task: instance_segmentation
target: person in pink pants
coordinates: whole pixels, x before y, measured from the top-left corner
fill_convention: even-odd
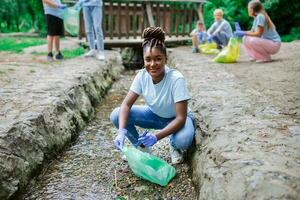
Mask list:
[[[266,12],[261,2],[257,0],[251,0],[248,5],[248,12],[249,16],[253,17],[254,19],[253,25],[251,31],[241,31],[240,27],[236,27],[236,31],[235,31],[234,35],[239,37],[243,37],[243,43],[247,54],[251,57],[253,61],[262,62],[267,62],[271,61],[271,55],[276,54],[280,49],[281,43],[281,39],[279,35],[276,30],[276,28],[274,24]]]

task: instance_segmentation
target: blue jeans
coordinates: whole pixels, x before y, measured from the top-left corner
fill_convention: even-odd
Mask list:
[[[166,127],[171,121],[176,118],[164,118],[160,117],[151,111],[148,106],[137,106],[133,105],[131,109],[128,118],[127,124],[125,128],[129,131],[127,137],[135,147],[138,142],[139,135],[135,126],[138,126],[147,129],[162,129]],[[194,137],[195,133],[194,122],[193,116],[189,113],[187,117],[185,125],[181,129],[175,133],[169,135],[170,142],[172,146],[176,149],[182,150],[186,150],[192,144]],[[120,106],[119,108],[114,109],[110,116],[111,122],[119,129],[118,117],[119,117]]]
[[[103,51],[104,49],[103,33],[102,28],[102,6],[84,6],[83,9],[84,20],[85,26],[85,30],[89,44],[89,48],[91,49],[95,49],[95,40],[94,31],[95,31],[97,42],[97,47],[98,51]]]
[[[223,31],[220,31],[220,32],[213,36],[212,39],[215,43],[216,42],[218,46],[227,46],[229,41],[230,35]]]

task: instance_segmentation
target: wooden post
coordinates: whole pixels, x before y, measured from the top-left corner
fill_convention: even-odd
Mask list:
[[[146,9],[148,21],[150,26],[155,26],[155,25],[154,21],[151,7],[151,3],[149,2],[147,2],[146,5]]]
[[[204,11],[203,7],[203,3],[199,3],[197,6],[197,11],[199,19],[203,22],[204,30],[206,30],[206,29],[204,18],[204,14],[203,16]]]
[[[129,3],[126,3],[126,8],[125,6],[126,10],[125,8],[126,14],[126,37],[128,40],[129,36],[129,23],[130,19],[129,14]]]
[[[137,24],[137,22],[136,19],[137,18],[136,11],[137,13],[136,9],[137,5],[138,4],[134,3],[133,12],[133,31],[134,39],[136,39],[137,33],[137,26],[136,28]]]
[[[166,4],[164,4],[163,9],[163,17],[162,22],[163,20],[163,25],[162,25],[164,30],[166,31],[167,34],[167,30],[166,25],[167,23],[166,22],[167,18],[166,20],[166,15],[167,9]]]
[[[121,39],[122,34],[121,27],[121,4],[119,1],[118,6],[117,20],[118,34],[117,32],[118,36],[118,39]]]
[[[192,4],[190,4],[190,8],[189,11],[190,9],[189,16],[189,34],[192,30],[192,24],[193,12],[193,8]]]
[[[109,26],[110,38],[113,39],[113,30],[114,32],[113,27],[113,5],[112,1],[110,1],[109,8]]]
[[[172,28],[173,22],[173,3],[171,3],[170,6],[170,26],[169,24],[170,28],[169,36],[172,37],[172,33],[173,27]]]
[[[184,37],[186,34],[186,29],[185,31],[186,27],[185,29],[186,25],[186,21],[187,17],[186,19],[187,12],[187,8],[186,4],[184,4],[183,19],[183,24],[182,22],[183,27],[182,34]]]
[[[160,4],[158,3],[155,5],[157,6],[156,11],[156,26],[161,26],[160,19]]]
[[[176,13],[175,11],[176,15],[176,37],[178,37],[179,33],[179,25],[181,24],[180,21],[181,18],[180,13],[180,6],[178,3],[176,7]]]

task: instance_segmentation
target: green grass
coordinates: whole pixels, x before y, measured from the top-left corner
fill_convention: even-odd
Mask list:
[[[80,56],[84,54],[84,48],[82,47],[77,47],[79,48],[71,49],[62,49],[61,52],[65,59],[75,58],[76,57]]]
[[[282,36],[281,38],[283,42],[291,42],[295,40],[300,40],[300,27],[295,27],[294,29],[293,27],[290,33],[290,34]]]
[[[0,38],[0,51],[8,51],[18,53],[22,52],[23,49],[31,46],[35,46],[39,45],[46,44],[46,40],[42,38],[26,37],[3,37],[5,38]]]
[[[78,47],[74,49],[62,49],[61,52],[65,59],[69,59],[77,57],[83,55],[85,51],[84,52],[84,48],[80,46],[81,47]],[[48,53],[44,52],[38,52],[34,51],[30,54],[37,55],[45,55]]]

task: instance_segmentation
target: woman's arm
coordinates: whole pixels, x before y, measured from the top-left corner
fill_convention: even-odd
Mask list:
[[[127,123],[129,112],[132,106],[135,102],[139,96],[139,95],[131,91],[129,91],[122,103],[120,108],[119,117],[119,129],[121,128],[125,128]]]
[[[249,36],[261,37],[263,33],[264,29],[262,26],[258,26],[256,33],[255,31],[246,31],[246,35]]]
[[[182,102],[177,102],[175,105],[176,115],[175,119],[164,128],[156,133],[157,140],[159,140],[167,136],[176,132],[181,128],[183,127],[186,121],[187,113],[187,109],[188,105],[187,101],[180,101]]]
[[[48,5],[54,8],[58,8],[59,5],[54,2],[51,0],[43,0],[44,5],[45,4],[49,4]]]

